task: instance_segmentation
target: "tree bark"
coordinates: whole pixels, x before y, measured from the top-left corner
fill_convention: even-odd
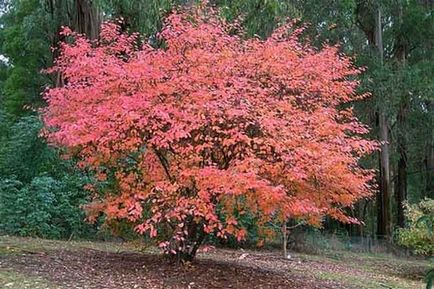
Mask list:
[[[389,158],[390,160],[389,147],[388,120],[384,105],[380,105],[378,109],[378,121],[379,139],[381,142],[381,150],[379,153],[379,164],[380,168],[379,181],[379,191],[377,197],[377,235],[381,238],[388,238],[391,232],[390,223],[390,169]],[[382,38],[381,11],[378,7],[375,19],[375,42],[378,51],[381,64],[383,64],[383,42]]]
[[[56,0],[48,0],[44,2],[44,6],[55,26],[55,33],[49,32],[48,36],[51,42],[51,46],[57,48],[60,42],[65,41],[64,36],[60,34],[63,26],[69,26],[76,32],[85,34],[90,39],[98,39],[100,27],[102,20],[102,15],[95,1],[89,0],[62,1]],[[56,87],[60,87],[64,85],[64,80],[61,74],[55,74],[52,79],[53,83]],[[59,55],[59,49],[53,49],[52,59],[56,59]]]
[[[397,181],[395,194],[395,198],[397,209],[397,225],[402,228],[405,226],[404,204],[407,199],[407,173],[408,169],[407,148],[407,143],[405,129],[405,123],[406,123],[408,107],[407,106],[407,99],[405,96],[398,113],[398,127],[399,131],[397,143],[397,148],[399,156],[397,174]]]
[[[382,18],[381,9],[377,7],[377,11],[375,19],[375,44],[378,50],[379,56],[381,63],[382,64],[383,64],[384,56],[383,39],[382,26]]]
[[[380,167],[379,182],[379,191],[377,195],[377,235],[380,237],[386,237],[390,236],[390,180],[389,151],[389,147],[388,124],[386,116],[384,111],[380,111],[378,116],[379,138],[382,143],[381,146],[381,150],[379,154],[379,163]]]
[[[425,195],[426,197],[434,199],[434,130],[431,130],[428,140],[425,163],[426,174],[426,178]],[[430,118],[431,127],[434,127],[434,100],[427,100],[426,103]]]
[[[101,18],[101,13],[98,7],[95,3],[95,1],[89,0],[76,0],[76,5],[75,18],[73,22],[74,24],[74,30],[78,32],[78,33],[82,33],[86,35],[89,39],[97,39],[99,35],[99,32],[102,19]]]
[[[406,126],[409,104],[410,106],[410,98],[407,93],[407,91],[402,91],[401,102],[398,112],[397,119],[398,136],[397,143],[397,150],[399,157],[397,171],[397,180],[395,188],[396,216],[397,225],[402,228],[405,226],[404,204],[407,199],[407,187],[408,167]],[[400,33],[398,33],[395,47],[394,47],[396,59],[401,63],[401,69],[405,70],[407,53],[407,44]],[[402,26],[403,20],[403,7],[399,4],[397,17],[398,19],[398,24]]]
[[[284,258],[287,258],[287,240],[288,242],[287,233],[287,226],[286,221],[284,221],[282,227],[283,246],[283,252]]]
[[[195,257],[199,248],[202,244],[207,236],[203,229],[203,222],[197,223],[192,219],[191,219],[185,223],[183,228],[176,227],[177,230],[187,230],[188,234],[182,239],[178,239],[172,238],[170,242],[170,246],[171,250],[175,251],[175,254],[170,254],[169,257],[178,264],[186,262],[191,262]]]

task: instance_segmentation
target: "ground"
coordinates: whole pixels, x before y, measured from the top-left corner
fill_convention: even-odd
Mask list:
[[[124,289],[135,288],[139,289],[166,288],[170,289],[179,288],[303,288],[339,289],[343,288],[356,289],[376,289],[380,288],[409,289],[424,288],[423,276],[430,263],[422,259],[410,258],[403,259],[387,255],[358,254],[347,252],[326,252],[314,255],[291,253],[291,259],[282,258],[279,251],[258,251],[215,249],[200,254],[195,262],[181,266],[172,265],[152,248],[140,250],[138,244],[129,244],[65,241],[53,241],[38,239],[0,236],[0,288],[11,289],[91,288]]]

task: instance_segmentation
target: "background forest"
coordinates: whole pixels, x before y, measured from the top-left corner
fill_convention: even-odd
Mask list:
[[[340,44],[341,51],[355,57],[356,64],[366,69],[361,78],[361,92],[370,92],[373,96],[355,104],[358,117],[372,128],[371,137],[383,141],[381,151],[363,161],[363,167],[377,169],[377,197],[359,202],[348,213],[362,221],[365,225],[343,225],[331,220],[325,220],[323,232],[338,233],[358,237],[366,236],[394,241],[397,231],[415,221],[413,216],[405,213],[406,204],[418,204],[426,198],[434,199],[434,2],[423,0],[304,0],[248,0],[242,1],[214,0],[209,3],[219,8],[222,15],[231,21],[238,20],[244,26],[249,37],[267,37],[280,22],[289,17],[309,25],[303,36],[319,48],[323,43]],[[67,26],[92,38],[98,37],[100,23],[105,20],[123,18],[122,29],[151,37],[161,28],[161,19],[177,5],[191,5],[191,1],[161,0],[60,0],[5,0],[0,5],[0,222],[0,233],[63,239],[105,237],[102,229],[84,222],[85,216],[80,207],[88,201],[88,194],[82,188],[93,175],[77,170],[73,160],[63,160],[57,150],[48,146],[39,136],[42,125],[37,110],[45,105],[41,95],[47,86],[55,85],[58,80],[40,71],[52,65],[57,50],[52,50],[61,39],[59,32],[62,26]],[[130,233],[123,224],[114,224],[110,229],[127,239]],[[251,235],[256,234],[252,224]]]

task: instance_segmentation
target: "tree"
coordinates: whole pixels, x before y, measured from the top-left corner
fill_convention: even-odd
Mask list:
[[[232,234],[242,241],[247,234],[237,221],[241,215],[252,214],[260,227],[273,219],[284,220],[298,218],[317,226],[325,215],[346,222],[356,222],[341,209],[371,194],[372,171],[357,166],[359,158],[377,149],[377,143],[360,137],[369,131],[353,114],[351,107],[339,109],[343,105],[367,96],[355,94],[358,83],[353,77],[361,71],[353,66],[350,59],[340,54],[337,47],[327,46],[319,51],[297,41],[302,29],[295,29],[289,24],[277,29],[267,40],[247,39],[229,33],[234,29],[209,10],[196,9],[192,12],[172,13],[159,36],[164,39],[165,49],[155,49],[146,44],[140,49],[135,48],[136,35],[125,35],[115,23],[103,25],[99,42],[91,41],[67,29],[63,32],[71,41],[62,44],[60,57],[50,72],[61,73],[66,81],[66,86],[48,89],[44,94],[49,106],[42,112],[46,128],[44,133],[52,144],[65,147],[69,155],[78,157],[82,168],[95,171],[102,182],[110,178],[112,186],[96,184],[89,186],[95,201],[86,208],[91,220],[103,212],[108,220],[127,219],[135,225],[137,232],[161,238],[160,247],[180,259],[191,259],[206,236],[213,233],[222,238]]]
[[[375,109],[385,122],[378,122],[379,139],[389,143],[387,150],[382,150],[378,157],[384,164],[379,174],[380,188],[377,200],[378,213],[377,218],[377,234],[387,236],[392,225],[403,226],[405,222],[403,206],[407,199],[414,201],[420,200],[429,185],[429,163],[430,141],[432,133],[432,122],[427,104],[432,97],[432,79],[426,76],[432,73],[432,37],[434,20],[432,12],[432,5],[422,5],[421,1],[385,1],[356,1],[357,5],[355,11],[358,27],[363,31],[365,38],[371,45],[371,49],[364,48],[358,52],[360,63],[368,67],[362,87],[372,92],[374,102],[364,102],[364,106]],[[376,53],[371,53],[378,49],[376,32],[381,32],[383,48]],[[381,9],[381,22],[374,18]],[[391,170],[388,174],[385,169]],[[378,66],[375,62],[383,64]],[[390,180],[385,180],[388,175]],[[395,216],[392,220],[390,215]]]
[[[56,83],[59,79],[55,77],[50,78],[40,73],[41,69],[52,65],[53,54],[49,47],[55,47],[59,41],[59,33],[61,25],[73,25],[74,29],[87,33],[98,30],[99,25],[96,10],[91,4],[96,1],[77,0],[63,1],[16,0],[0,2],[0,165],[0,234],[14,234],[52,238],[91,237],[95,235],[95,230],[84,222],[84,216],[78,205],[86,202],[88,195],[83,188],[87,176],[75,170],[72,162],[60,160],[58,151],[48,147],[46,142],[38,136],[42,125],[36,109],[44,105],[41,93],[47,85]],[[97,27],[92,30],[92,25]]]
[[[0,54],[8,59],[6,74],[2,87],[1,103],[4,110],[14,117],[24,115],[29,112],[22,107],[31,103],[36,106],[40,105],[40,95],[41,89],[47,81],[46,76],[39,74],[41,68],[51,65],[50,60],[49,42],[44,33],[50,33],[46,28],[46,17],[47,15],[39,1],[31,0],[21,0],[9,4],[10,6],[0,17]]]
[[[183,0],[107,0],[99,1],[100,5],[106,14],[112,19],[122,19],[121,27],[127,31],[138,32],[146,36],[153,35],[158,32],[161,28],[163,15],[170,11],[175,5],[187,2]]]
[[[269,1],[254,0],[244,1],[215,0],[210,2],[218,5],[221,9],[222,15],[227,19],[240,21],[246,32],[249,36],[257,35],[261,37],[266,37],[270,35],[279,23],[284,22],[287,17],[293,18],[300,17],[299,12],[292,1],[271,0]]]
[[[381,106],[377,113],[377,119],[379,134],[379,138],[382,143],[379,155],[379,166],[380,170],[379,177],[379,191],[377,201],[378,215],[377,224],[377,234],[381,237],[389,237],[391,233],[390,210],[390,198],[391,194],[390,177],[390,164],[389,141],[389,123],[387,114],[384,106]],[[377,47],[380,61],[382,66],[384,61],[382,15],[381,8],[377,6],[375,18],[375,46]]]

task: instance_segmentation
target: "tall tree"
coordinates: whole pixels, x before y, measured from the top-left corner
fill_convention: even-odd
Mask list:
[[[376,121],[378,132],[378,137],[381,142],[381,149],[379,153],[379,172],[378,179],[379,189],[376,200],[377,206],[377,236],[386,237],[390,235],[391,226],[390,221],[390,199],[391,193],[390,170],[389,135],[389,124],[387,111],[385,109],[385,104],[384,100],[387,95],[380,95],[381,91],[377,91],[375,95],[377,99],[376,112]],[[380,6],[372,1],[363,1],[361,0],[356,2],[357,5],[355,10],[357,22],[364,33],[368,42],[371,47],[376,49],[375,56],[379,63],[379,68],[382,69],[384,61],[384,54],[382,14],[382,10]]]
[[[379,164],[380,168],[379,179],[379,191],[377,201],[378,212],[377,219],[377,236],[387,237],[390,236],[391,231],[390,216],[390,201],[391,191],[390,172],[389,133],[389,123],[387,114],[384,107],[380,106],[377,112],[378,116],[378,121],[379,139],[381,143],[381,149],[379,155]],[[378,50],[379,60],[382,66],[384,61],[383,29],[382,22],[382,16],[381,7],[376,7],[375,24],[375,41],[374,43]]]

